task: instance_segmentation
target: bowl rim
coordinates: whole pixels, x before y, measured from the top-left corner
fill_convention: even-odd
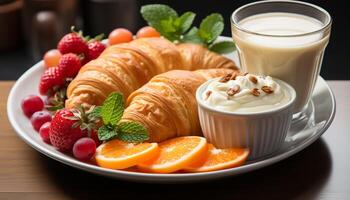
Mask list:
[[[287,103],[282,105],[275,108],[265,110],[256,112],[245,112],[247,113],[242,112],[226,111],[217,109],[212,107],[205,103],[203,99],[202,100],[202,95],[205,90],[210,83],[219,79],[221,78],[216,78],[210,79],[205,82],[198,87],[196,91],[196,100],[198,104],[198,106],[205,109],[215,113],[218,113],[231,116],[256,116],[269,115],[280,112],[289,108],[292,110],[293,107],[296,100],[297,95],[295,89],[290,85],[284,81],[281,80],[276,78],[272,77],[274,81],[275,81],[283,87],[289,93],[291,98],[290,99]]]

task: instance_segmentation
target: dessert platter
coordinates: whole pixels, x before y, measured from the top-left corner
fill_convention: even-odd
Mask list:
[[[296,104],[300,105],[300,89],[287,80],[256,72],[247,74],[244,66],[240,66],[242,59],[242,52],[237,52],[231,38],[220,36],[224,26],[223,20],[220,14],[211,14],[202,21],[199,28],[191,27],[195,14],[189,11],[179,16],[176,11],[166,5],[154,4],[141,7],[141,14],[149,25],[139,30],[135,36],[126,29],[118,28],[110,33],[108,39],[102,40],[103,36],[97,36],[91,39],[74,30],[63,37],[58,44],[57,49],[48,51],[43,60],[31,67],[17,80],[9,95],[7,106],[9,120],[18,135],[33,148],[51,158],[76,168],[93,173],[116,178],[142,182],[177,182],[209,180],[246,173],[276,163],[293,155],[310,145],[324,133],[332,122],[335,112],[335,98],[331,90],[322,77],[316,76],[310,97],[301,110],[296,111]]]

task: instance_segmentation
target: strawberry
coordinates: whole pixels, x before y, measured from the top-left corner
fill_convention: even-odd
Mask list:
[[[90,136],[90,138],[94,140],[96,144],[96,146],[98,146],[102,143],[101,142],[98,137],[98,132],[96,130],[92,130]]]
[[[67,88],[71,80],[67,79],[65,84],[64,86],[57,89],[52,95],[53,96],[46,96],[44,103],[45,103],[45,108],[50,111],[56,111],[61,109],[65,107],[65,102],[67,98],[66,94]]]
[[[53,118],[51,122],[50,131],[50,140],[53,146],[57,147],[61,151],[70,151],[77,140],[83,137],[91,135],[97,124],[100,119],[94,116],[95,115],[90,115],[95,107],[92,107],[87,111],[82,107],[79,108],[69,109],[64,109],[57,111]]]
[[[105,49],[106,47],[104,44],[99,41],[93,41],[88,43],[88,49],[87,58],[90,60],[96,59]]]
[[[71,32],[73,33],[66,34],[59,42],[57,48],[62,54],[71,53],[79,54],[83,54],[87,53],[87,45],[82,35],[82,34],[77,33],[75,32]]]
[[[81,61],[81,65],[83,66],[90,61],[87,56],[84,56]]]
[[[65,84],[65,77],[61,70],[57,67],[52,67],[45,70],[41,77],[39,85],[39,90],[40,94],[45,95],[52,91],[54,87],[59,87]]]
[[[72,78],[76,76],[76,75],[79,71],[81,67],[81,62],[79,56],[76,56],[78,55],[71,53],[67,53],[69,54],[64,54],[59,61],[58,65],[57,67],[61,70],[63,71],[65,77],[68,78]]]
[[[81,129],[78,125],[77,127],[73,126],[78,120],[74,120],[70,117],[74,117],[74,115],[72,111],[67,109],[62,109],[57,112],[54,117],[51,124],[50,131],[50,140],[53,145],[57,148],[62,151],[67,151],[71,149],[76,140],[80,139],[80,138],[85,136],[84,131],[83,133]]]

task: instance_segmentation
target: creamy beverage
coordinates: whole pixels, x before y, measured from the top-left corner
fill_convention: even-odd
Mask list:
[[[329,39],[329,33],[320,31],[324,25],[321,21],[305,15],[282,12],[270,12],[249,16],[239,21],[232,29],[233,38],[236,43],[239,54],[241,64],[244,71],[255,74],[272,76],[285,81],[295,88],[297,95],[294,111],[294,113],[300,112],[307,103],[312,93],[320,68],[324,51]]]

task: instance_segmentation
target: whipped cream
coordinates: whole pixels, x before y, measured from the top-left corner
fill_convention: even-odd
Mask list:
[[[258,76],[250,74],[233,77],[226,76],[220,79],[216,79],[210,83],[205,91],[202,95],[204,102],[210,106],[218,110],[234,112],[247,113],[257,112],[269,110],[286,104],[291,98],[289,92],[283,87],[269,76]]]

